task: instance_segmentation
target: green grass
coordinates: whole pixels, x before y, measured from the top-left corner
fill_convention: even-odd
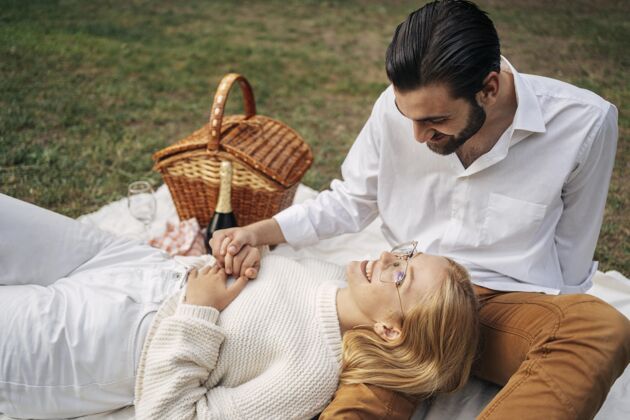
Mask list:
[[[149,178],[158,186],[161,177],[152,171],[151,153],[190,133],[205,122],[216,85],[224,73],[235,70],[247,76],[254,86],[259,112],[281,120],[298,130],[314,149],[315,163],[303,181],[316,189],[326,188],[331,179],[339,174],[339,164],[370,112],[374,100],[387,83],[383,68],[384,53],[395,25],[422,3],[406,1],[169,1],[0,1],[0,188],[3,192],[74,217],[121,197],[131,180]],[[602,262],[601,268],[630,273],[630,236],[627,212],[629,197],[626,179],[629,155],[630,117],[624,109],[630,101],[630,58],[626,44],[630,31],[625,1],[480,1],[495,21],[502,40],[503,52],[520,71],[558,78],[595,91],[620,108],[620,137],[617,160],[596,258]],[[240,111],[240,96],[236,90],[230,97],[229,113]]]

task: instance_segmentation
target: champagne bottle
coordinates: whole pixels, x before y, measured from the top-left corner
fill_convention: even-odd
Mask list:
[[[209,254],[212,254],[212,249],[210,248],[209,241],[211,238],[214,231],[238,226],[237,225],[237,221],[232,209],[231,200],[232,163],[228,161],[222,161],[220,169],[220,183],[218,199],[214,213],[210,222],[206,230],[206,249]]]

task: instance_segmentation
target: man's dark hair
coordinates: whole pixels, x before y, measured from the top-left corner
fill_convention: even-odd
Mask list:
[[[431,84],[444,84],[449,88],[453,97],[473,100],[475,94],[482,89],[485,77],[492,71],[500,71],[500,46],[497,32],[490,18],[472,2],[463,0],[442,0],[429,3],[412,13],[396,29],[386,54],[386,70],[388,78],[399,91],[406,92]]]

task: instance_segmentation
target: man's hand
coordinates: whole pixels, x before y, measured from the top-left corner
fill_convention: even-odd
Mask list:
[[[210,245],[214,256],[220,266],[224,267],[227,274],[233,274],[236,276],[244,275],[251,279],[256,278],[260,264],[261,253],[259,249],[254,246],[255,238],[253,234],[244,228],[232,228],[228,229],[215,231],[210,241]]]
[[[220,312],[228,306],[241,292],[248,282],[247,278],[243,276],[237,278],[235,282],[229,287],[227,285],[227,275],[224,270],[215,264],[213,267],[208,266],[198,270],[194,270],[189,273],[185,299],[185,303],[193,305],[208,306],[215,308]]]
[[[214,231],[212,237],[209,242],[213,255],[222,266],[224,265],[225,258],[228,253],[233,256],[239,253],[242,247],[247,245],[254,247],[258,245],[255,233],[246,227],[237,227]]]
[[[254,247],[266,245],[273,245],[285,242],[281,229],[277,222],[272,217],[249,225],[244,227],[233,228],[215,231],[209,242],[211,248],[214,256],[220,266],[225,267],[226,273],[238,276],[245,275],[250,278],[256,277],[259,266],[260,251]]]

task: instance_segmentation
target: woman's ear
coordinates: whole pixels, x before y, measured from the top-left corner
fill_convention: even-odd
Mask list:
[[[382,322],[378,322],[374,324],[373,329],[383,340],[388,341],[392,341],[398,339],[401,333],[400,328],[396,325],[389,325]]]

